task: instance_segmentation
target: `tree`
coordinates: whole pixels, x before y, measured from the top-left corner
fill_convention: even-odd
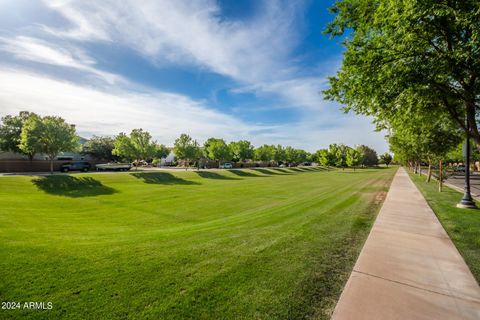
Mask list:
[[[286,161],[286,152],[284,148],[280,145],[276,145],[278,146],[273,146],[273,160],[278,163],[276,164],[282,163]]]
[[[377,154],[375,150],[365,145],[360,145],[356,148],[361,154],[361,162],[360,164],[364,166],[374,166],[378,164],[378,158]]]
[[[291,163],[295,163],[297,159],[297,150],[294,148],[290,146],[287,146],[285,149],[285,158],[286,162]]]
[[[145,131],[142,129],[133,129],[128,137],[125,133],[121,133],[114,139],[114,148],[111,153],[128,160],[129,161],[134,161],[135,167],[137,171],[138,168],[138,164],[140,160],[152,159],[155,155],[157,143],[151,140],[152,138],[149,132]]]
[[[328,149],[320,149],[315,153],[315,157],[320,165],[325,166],[331,166],[335,165],[335,160],[334,156],[330,153]]]
[[[231,160],[233,156],[231,151],[229,147],[223,139],[209,138],[204,145],[204,150],[207,157],[208,158],[215,161],[220,161]]]
[[[359,165],[360,164],[362,159],[362,155],[360,151],[356,149],[352,148],[347,148],[346,153],[346,163],[349,167],[353,167],[355,172],[355,167]]]
[[[337,15],[324,31],[332,36],[342,36],[346,29],[351,30],[348,35],[342,66],[336,76],[329,79],[331,87],[325,91],[327,98],[337,101],[344,105],[345,110],[373,116],[379,128],[389,127],[391,122],[399,116],[421,114],[425,115],[424,121],[435,120],[434,115],[439,113],[455,122],[468,136],[472,136],[480,149],[480,135],[475,117],[480,108],[478,101],[480,94],[480,53],[478,49],[480,24],[480,2],[476,0],[462,0],[442,1],[386,0],[381,2],[370,0],[338,0],[331,10]],[[403,121],[412,122],[407,116]],[[464,123],[467,118],[468,126]]]
[[[234,161],[239,161],[243,162],[247,160],[252,160],[254,157],[254,148],[249,141],[245,140],[241,140],[236,142],[231,142],[229,145],[231,152],[232,152]]]
[[[185,161],[187,169],[191,160],[198,159],[201,153],[201,150],[197,141],[192,139],[189,135],[185,134],[181,134],[181,136],[175,140],[174,147],[174,152],[177,158]]]
[[[393,159],[391,155],[389,155],[391,154],[387,152],[385,153],[384,154],[380,156],[382,163],[383,163],[388,167],[392,160]]]
[[[8,115],[2,118],[2,123],[0,126],[0,150],[9,151],[16,153],[26,154],[31,162],[35,155],[35,150],[28,150],[20,148],[21,140],[21,135],[22,129],[26,121],[31,117],[39,117],[34,113],[26,111],[21,111],[18,116]]]
[[[274,147],[272,146],[267,145],[263,145],[255,149],[254,154],[255,161],[256,160],[266,162],[273,160],[273,153]]]
[[[112,154],[113,149],[115,148],[114,143],[114,139],[110,137],[105,136],[103,137],[94,135],[91,139],[87,140],[83,146],[82,151],[83,154],[89,155],[95,159],[100,160],[111,161],[115,161],[119,158]]]
[[[79,148],[79,138],[76,133],[75,126],[67,123],[62,118],[53,116],[47,116],[42,118],[37,116],[30,116],[25,122],[22,127],[20,149],[25,153],[44,153],[49,157],[50,163],[50,170],[53,174],[53,162],[55,158],[60,152],[73,151],[77,151]]]
[[[338,167],[342,167],[342,169],[346,166],[347,148],[348,147],[343,144],[330,144],[329,147],[329,151],[332,155],[334,158],[335,162],[334,164]]]
[[[166,158],[170,153],[171,152],[169,148],[162,144],[155,144],[154,149],[153,157],[157,159],[159,159]]]
[[[415,168],[414,171],[417,172],[417,167],[420,167],[420,162],[428,162],[429,167],[426,181],[430,181],[432,171],[431,169],[433,161],[440,161],[453,149],[459,144],[462,138],[461,130],[456,128],[452,120],[439,115],[435,120],[427,121],[421,121],[425,117],[431,117],[431,115],[425,116],[421,114],[417,114],[410,122],[405,121],[401,119],[397,122],[392,122],[393,127],[389,137],[390,149],[394,152],[396,159],[406,162],[413,163]],[[420,168],[417,173],[422,173]]]
[[[293,162],[299,163],[303,163],[307,161],[309,156],[309,154],[304,150],[300,149],[296,149],[295,152],[295,161]]]

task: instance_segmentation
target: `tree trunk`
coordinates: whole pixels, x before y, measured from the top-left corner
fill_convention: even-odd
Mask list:
[[[442,160],[440,160],[439,165],[439,192],[442,192],[443,180],[443,173]]]
[[[52,175],[53,173],[53,157],[51,157],[50,160],[50,171]]]
[[[419,162],[418,165],[418,174],[421,175],[422,173],[421,162]]]
[[[429,160],[428,166],[428,170],[426,182],[430,182],[431,180],[432,171],[431,168],[431,161]]]

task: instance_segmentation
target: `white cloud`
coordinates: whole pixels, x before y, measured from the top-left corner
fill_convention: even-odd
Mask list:
[[[185,1],[126,0],[121,2],[112,0],[94,1],[48,0],[44,5],[67,21],[28,25],[19,31],[31,36],[0,37],[0,50],[8,53],[17,59],[59,67],[63,70],[56,77],[73,79],[77,84],[39,75],[39,68],[33,68],[38,73],[29,73],[21,69],[8,69],[0,67],[0,115],[15,113],[25,109],[44,114],[57,114],[78,125],[78,130],[84,135],[99,134],[110,135],[140,127],[150,131],[162,143],[171,144],[180,133],[187,132],[201,141],[214,135],[228,140],[249,139],[255,144],[271,143],[301,147],[312,151],[334,142],[342,142],[352,145],[366,142],[384,152],[386,146],[382,134],[373,132],[369,119],[342,114],[337,106],[323,100],[319,92],[325,87],[325,79],[319,76],[305,76],[305,74],[322,74],[321,70],[306,73],[296,66],[296,59],[292,55],[300,35],[303,1],[266,1],[252,17],[235,20],[222,18],[216,0]],[[99,42],[130,48],[156,65],[171,64],[179,66],[200,68],[229,77],[237,83],[236,93],[251,92],[260,95],[280,97],[282,106],[295,107],[299,116],[296,122],[269,126],[248,122],[209,107],[206,102],[194,100],[184,95],[164,92],[156,89],[142,87],[118,75],[99,70],[93,52],[84,51]],[[92,75],[103,81],[85,86],[78,84],[83,77]],[[66,77],[65,69],[76,70],[80,77]]]
[[[292,67],[283,64],[296,42],[295,19],[299,13],[300,2],[282,3],[275,1],[267,1],[261,13],[248,20],[225,20],[220,17],[220,9],[214,0],[183,1],[161,1],[147,0],[140,2],[132,0],[123,2],[113,1],[46,1],[45,4],[59,13],[70,22],[71,28],[67,30],[43,27],[56,36],[77,40],[100,41],[114,41],[130,47],[157,63],[195,64],[217,73],[248,83],[264,80],[268,77],[277,78]]]
[[[95,68],[96,61],[88,55],[81,49],[71,46],[67,48],[52,44],[42,40],[24,36],[19,36],[12,38],[0,37],[0,50],[12,54],[16,59],[31,61],[39,63],[71,68],[90,73],[97,76],[111,84],[120,79],[119,76],[106,72],[101,71]]]
[[[65,118],[68,122],[76,124],[79,131],[88,135],[95,134],[110,135],[140,127],[150,131],[154,135],[166,143],[170,143],[184,131],[201,140],[212,136],[219,136],[231,139],[249,135],[249,131],[257,129],[255,125],[248,125],[232,117],[208,108],[204,105],[181,95],[157,91],[144,92],[128,91],[104,91],[52,79],[34,74],[17,70],[0,69],[0,81],[3,85],[0,94],[1,115],[16,113],[21,110],[29,110],[43,115],[52,114],[59,115]]]
[[[212,136],[221,137],[227,140],[250,139],[255,145],[274,144],[291,145],[313,151],[334,142],[343,142],[351,145],[368,142],[383,151],[382,138],[380,134],[372,133],[361,135],[355,133],[368,131],[368,121],[346,115],[342,127],[322,129],[318,124],[314,116],[309,120],[291,124],[268,126],[244,122],[234,117],[212,109],[202,103],[181,95],[152,90],[140,92],[132,90],[99,90],[49,78],[17,69],[0,68],[0,82],[2,86],[0,93],[0,116],[17,113],[22,110],[28,110],[44,115],[56,114],[63,117],[70,123],[76,124],[78,132],[87,137],[93,134],[102,135],[114,135],[120,132],[128,132],[134,128],[143,128],[151,132],[159,142],[171,145],[180,134],[185,132],[202,142]]]

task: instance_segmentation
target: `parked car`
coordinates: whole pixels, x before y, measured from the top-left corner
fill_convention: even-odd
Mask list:
[[[232,163],[223,163],[225,164],[221,164],[219,167],[219,168],[224,169],[229,169],[233,168],[233,167]]]
[[[287,166],[284,164],[280,164],[279,166],[280,168],[284,168]]]
[[[108,163],[104,164],[98,164],[96,165],[97,171],[127,171],[131,169],[132,165],[129,163]]]
[[[60,170],[61,172],[76,171],[81,171],[86,172],[90,170],[91,168],[91,164],[87,162],[83,161],[79,161],[77,162],[68,162],[61,165]]]
[[[457,172],[465,172],[465,165],[458,165],[454,167],[454,171]]]

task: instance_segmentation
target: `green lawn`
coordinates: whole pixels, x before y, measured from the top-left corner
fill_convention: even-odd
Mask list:
[[[438,192],[438,185],[435,180],[428,183],[425,182],[425,177],[411,174],[409,174],[418,187],[435,213],[457,248],[462,255],[477,281],[480,282],[480,210],[457,209],[456,206],[464,194],[444,186],[442,193]]]
[[[56,175],[45,177],[0,177],[0,301],[52,301],[53,309],[48,311],[32,310],[0,310],[0,318],[103,319],[174,319],[253,319],[269,319],[328,318],[339,296],[379,209],[383,193],[388,190],[395,168],[335,171],[307,168],[233,171],[173,172]]]

